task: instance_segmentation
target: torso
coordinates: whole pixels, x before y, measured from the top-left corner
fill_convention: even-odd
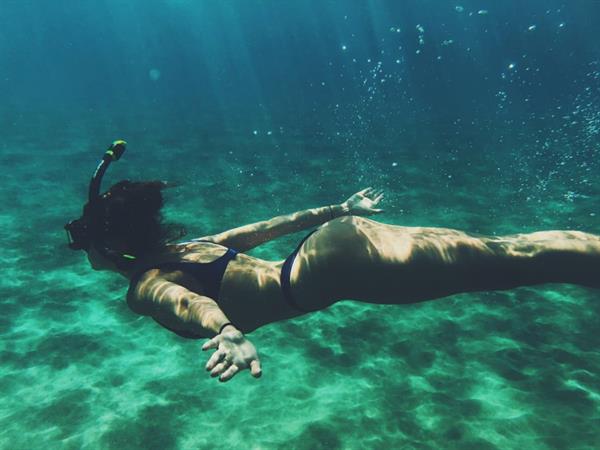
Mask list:
[[[296,316],[302,313],[292,309],[283,299],[280,282],[280,274],[283,261],[268,261],[253,257],[239,252],[235,258],[229,261],[221,282],[218,298],[213,298],[231,322],[235,324],[237,328],[244,332],[249,332],[266,324]],[[204,263],[212,262],[225,254],[227,248],[218,244],[206,242],[194,242],[174,245],[176,251],[181,252],[181,261]],[[201,281],[181,270],[171,271],[160,269],[147,270],[140,278],[146,281],[154,278],[158,278],[178,284],[200,295],[206,295],[206,290]],[[130,306],[136,299],[129,299]]]

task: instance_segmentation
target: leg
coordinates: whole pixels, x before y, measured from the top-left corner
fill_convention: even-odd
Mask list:
[[[324,307],[340,299],[351,299],[379,303],[410,303],[429,300],[463,292],[505,289],[545,283],[570,283],[600,288],[600,237],[576,231],[550,231],[501,237],[477,237],[455,230],[438,228],[404,227],[384,224],[358,217],[345,217],[331,222],[307,241],[299,254],[300,259],[297,292],[310,308]]]
[[[600,236],[577,231],[543,231],[527,234],[523,234],[494,238],[485,238],[486,245],[493,250],[498,259],[507,261],[509,273],[519,271],[513,277],[512,282],[517,284],[508,288],[523,285],[533,285],[547,283],[564,283],[575,284],[595,288],[600,288]]]

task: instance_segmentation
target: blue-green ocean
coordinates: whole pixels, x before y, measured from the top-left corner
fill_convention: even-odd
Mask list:
[[[569,228],[600,234],[600,2],[593,0],[0,0],[0,247],[0,449],[462,449],[592,450],[600,448],[600,291],[573,286],[552,285],[456,296],[413,305],[381,306],[347,300],[320,312],[269,325],[249,334],[262,360],[263,376],[254,380],[246,370],[226,384],[210,378],[203,368],[207,358],[199,342],[184,340],[129,310],[125,302],[127,280],[114,273],[92,271],[83,253],[69,250],[62,225],[80,214],[90,176],[104,150],[115,138],[128,140],[128,152],[107,174],[104,187],[121,179],[163,179],[178,185],[167,192],[167,218],[186,224],[190,239],[302,209],[333,204],[368,186],[385,189],[384,212],[375,219],[397,225],[449,227],[489,235]],[[256,248],[250,254],[269,260],[284,260],[305,233],[297,233]]]

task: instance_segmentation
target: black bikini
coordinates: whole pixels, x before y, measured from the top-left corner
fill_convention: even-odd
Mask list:
[[[281,286],[284,298],[292,308],[302,312],[312,312],[301,307],[295,299],[291,291],[291,271],[294,260],[301,247],[308,238],[317,230],[315,229],[305,236],[293,252],[288,256],[284,262],[281,270],[280,279]]]
[[[223,276],[230,261],[235,258],[238,252],[228,247],[226,253],[215,260],[207,263],[180,260],[149,263],[141,266],[135,270],[130,283],[130,290],[134,289],[141,275],[145,272],[151,269],[178,270],[191,275],[196,279],[200,281],[205,291],[206,296],[218,301],[219,293]],[[295,250],[287,257],[282,266],[280,277],[281,286],[284,298],[292,308],[302,312],[311,312],[299,306],[291,291],[290,275],[293,262],[302,245],[316,230],[314,230],[305,236]],[[154,319],[162,326],[182,337],[192,339],[202,339],[207,338],[187,331],[177,330],[167,326],[165,324]],[[169,257],[181,258],[180,254],[176,254]],[[195,242],[212,242],[210,241],[192,241]]]
[[[229,262],[237,256],[238,252],[230,248],[228,248],[226,253],[215,260],[207,263],[203,263],[190,261],[170,261],[149,263],[136,269],[130,283],[130,290],[134,288],[142,274],[149,270],[158,268],[171,271],[179,270],[191,275],[201,282],[207,296],[217,301],[223,276]],[[174,329],[155,319],[154,320],[162,326],[182,337],[190,339],[202,339],[207,338],[191,332]],[[180,258],[180,254],[175,254],[175,257]],[[209,241],[193,241],[196,242],[211,242]]]

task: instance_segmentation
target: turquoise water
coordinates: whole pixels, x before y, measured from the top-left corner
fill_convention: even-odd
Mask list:
[[[413,226],[451,227],[484,234],[504,234],[549,229],[577,229],[599,234],[600,56],[590,37],[598,22],[596,3],[531,2],[515,11],[516,1],[497,6],[477,2],[344,3],[340,2],[194,2],[171,1],[46,5],[41,2],[7,2],[1,14],[0,107],[2,187],[0,317],[0,448],[181,449],[214,448],[285,449],[595,449],[600,447],[600,300],[598,291],[563,285],[464,295],[414,305],[380,306],[345,300],[324,311],[262,328],[248,335],[260,354],[264,374],[258,381],[245,372],[223,385],[207,375],[200,343],[183,340],[130,311],[125,304],[126,281],[115,274],[92,271],[83,254],[68,250],[62,225],[79,214],[91,172],[106,145],[118,137],[129,141],[128,153],[107,173],[107,184],[120,179],[166,179],[179,185],[167,192],[168,217],[186,224],[191,238],[302,209],[340,202],[365,186],[385,189],[383,222]],[[273,260],[285,259],[304,234],[300,232],[254,249],[252,255]]]

